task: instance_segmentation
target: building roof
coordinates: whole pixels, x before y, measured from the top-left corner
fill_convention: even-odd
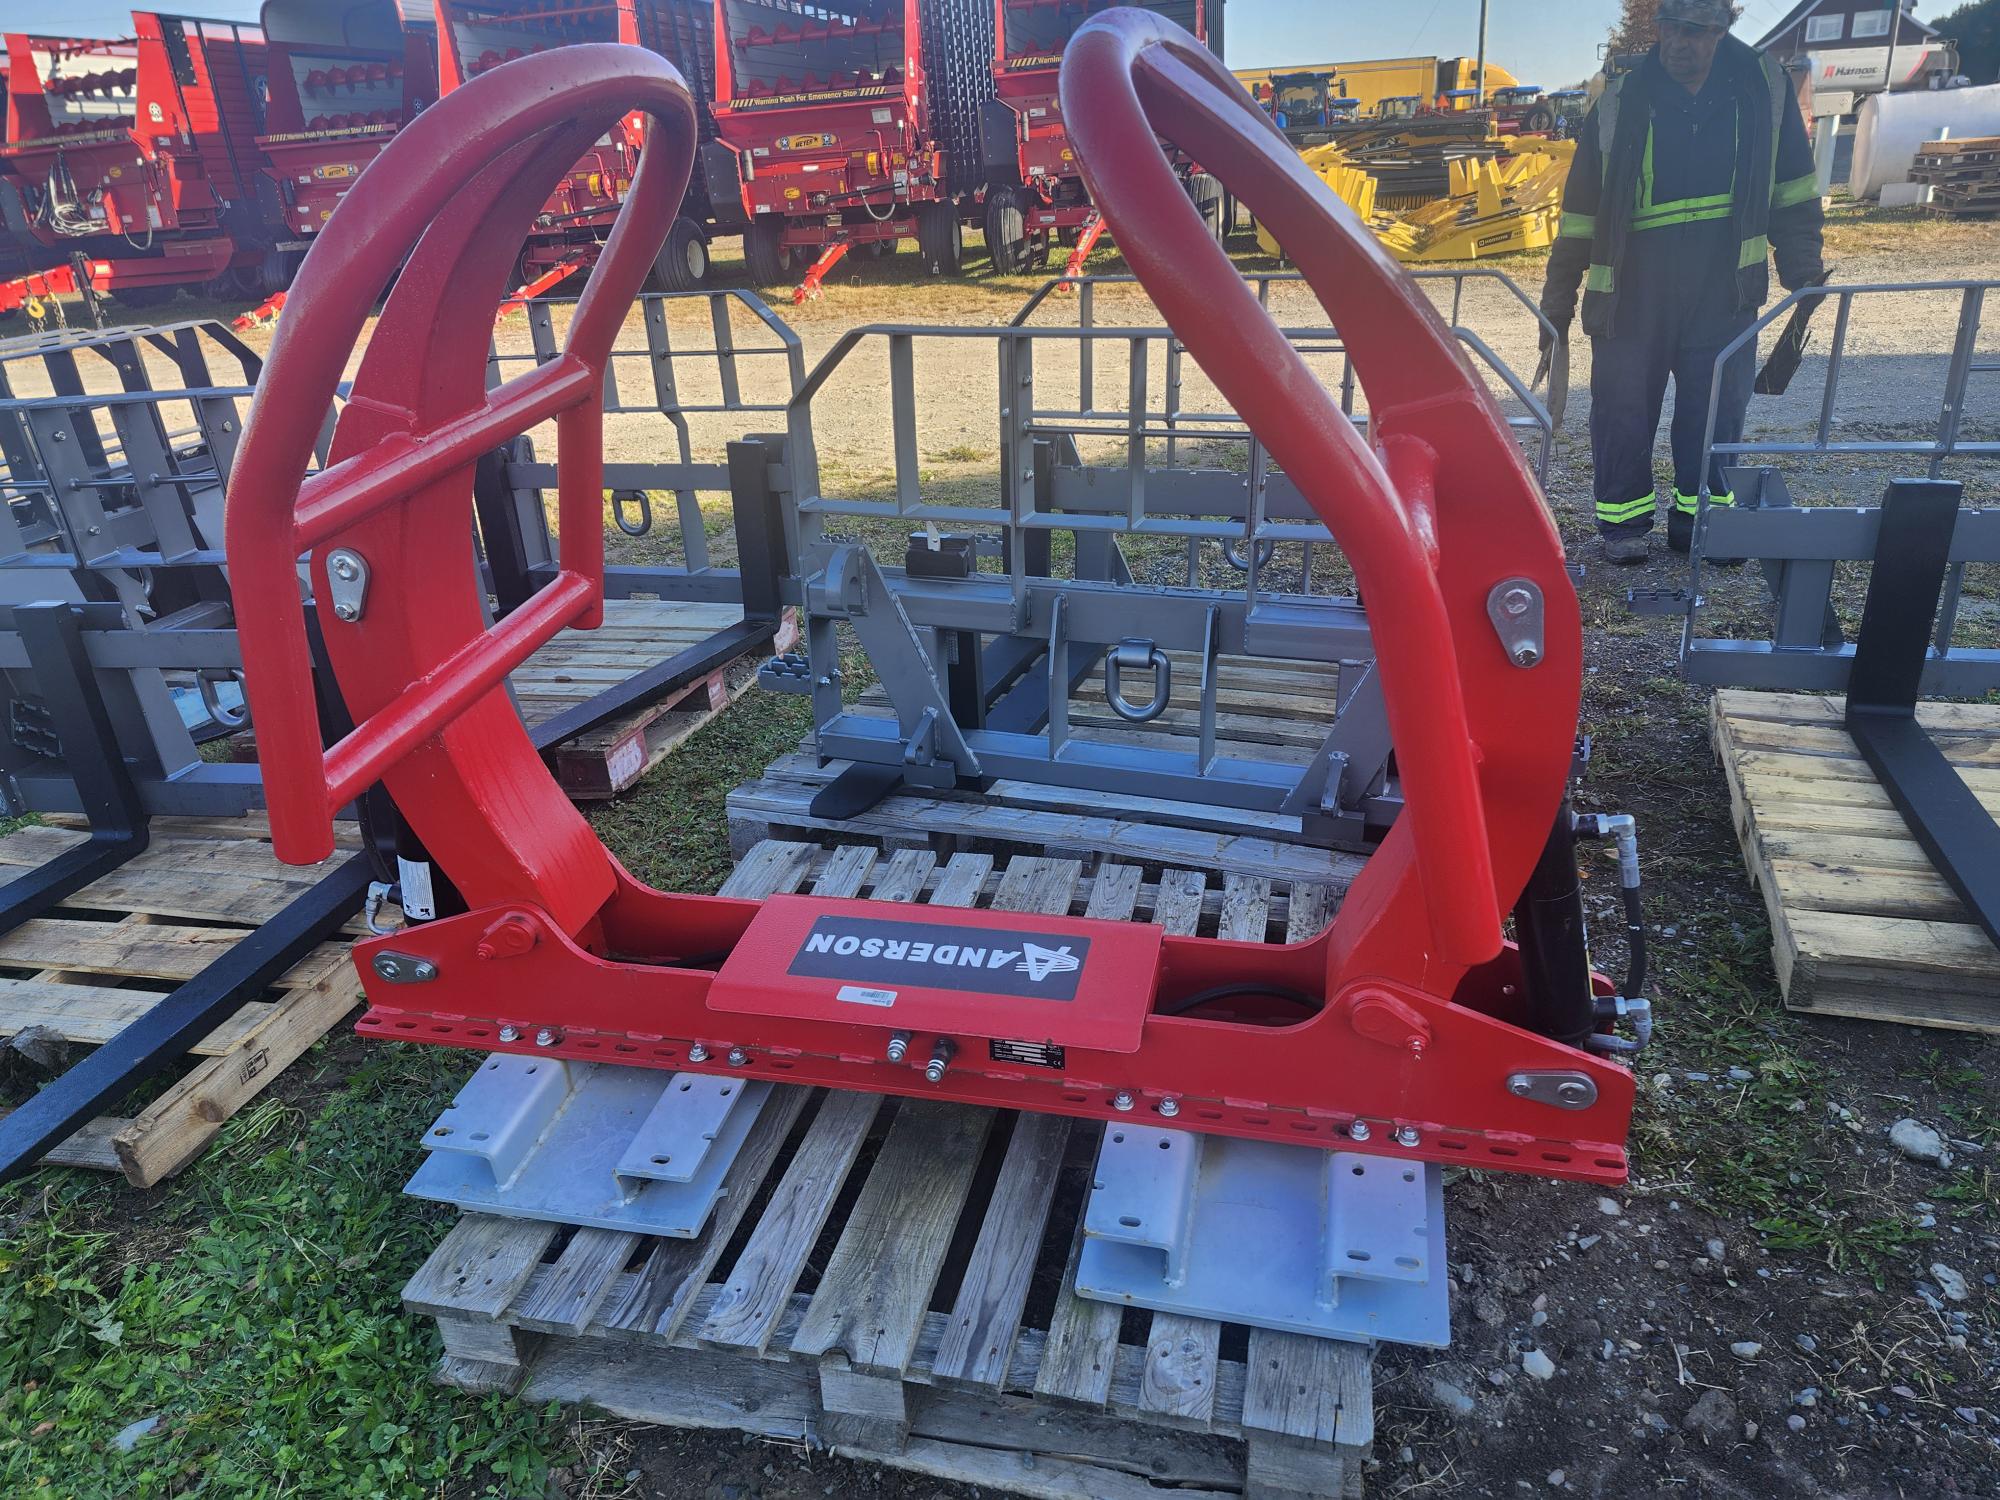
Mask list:
[[[1754,44],[1760,49],[1766,48],[1791,28],[1802,25],[1805,19],[1823,8],[1824,0],[1800,0],[1780,21]],[[1936,30],[1905,7],[1902,12],[1903,21],[1913,24],[1927,36],[1937,36]],[[1885,0],[1885,6],[1896,4],[1896,0]]]

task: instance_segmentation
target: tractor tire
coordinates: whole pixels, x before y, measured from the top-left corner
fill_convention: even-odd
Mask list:
[[[301,253],[271,249],[264,254],[257,269],[256,295],[266,299],[280,291],[287,290],[295,277],[303,258]]]
[[[926,270],[933,275],[956,275],[961,270],[963,251],[962,229],[956,204],[948,201],[920,203],[917,210],[918,239]]]
[[[780,242],[783,231],[783,221],[773,218],[759,218],[747,228],[743,237],[746,264],[751,282],[756,285],[768,287],[780,285],[788,279],[786,250]]]
[[[1538,105],[1523,118],[1520,127],[1521,134],[1546,135],[1554,131],[1555,119],[1553,111],[1546,106]]]
[[[146,309],[160,306],[172,300],[179,288],[172,286],[124,287],[111,294],[114,300],[122,306],[134,309]]]
[[[653,280],[657,290],[669,293],[699,291],[705,283],[710,265],[709,248],[698,225],[688,218],[678,217],[674,221],[654,263]]]
[[[1016,275],[1028,269],[1029,240],[1021,197],[1009,187],[989,188],[985,206],[984,225],[985,240],[994,272],[1000,275]]]
[[[1201,214],[1211,237],[1220,243],[1225,239],[1226,231],[1223,214],[1224,197],[1221,185],[1218,180],[1205,174],[1199,174],[1188,178],[1187,192]]]
[[[266,295],[259,290],[261,280],[257,266],[226,268],[216,276],[201,284],[201,295],[212,300],[227,302],[247,300],[259,301]]]

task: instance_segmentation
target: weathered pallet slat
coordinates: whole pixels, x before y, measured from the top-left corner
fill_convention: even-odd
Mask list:
[[[1717,692],[1710,714],[1714,744],[1730,790],[1732,819],[1751,877],[1770,916],[1775,967],[1788,1006],[1795,1010],[2000,1034],[2000,952],[1966,913],[1889,801],[1841,725],[1842,699],[1727,689]],[[1989,812],[2000,810],[2000,705],[1923,703],[1917,715]]]
[[[607,603],[605,625],[596,631],[565,630],[540,649],[510,677],[525,721],[530,728],[741,619],[737,606],[654,600],[620,600]],[[574,800],[603,800],[626,790],[723,709],[754,685],[760,659],[796,643],[796,617],[788,611],[774,643],[717,667],[671,695],[546,752],[546,757],[560,784]]]
[[[513,1390],[534,1401],[588,1402],[627,1419],[731,1429],[811,1444],[1004,1493],[1097,1500],[1246,1495],[1278,1500],[1354,1494],[1372,1433],[1370,1358],[1364,1347],[1252,1331],[1247,1359],[1227,1358],[1223,1324],[1170,1314],[1151,1315],[1143,1342],[1123,1339],[1124,1309],[1074,1294],[1082,1195],[1064,1189],[1094,1154],[1098,1125],[923,1101],[779,1087],[733,1167],[714,1220],[696,1240],[653,1240],[467,1216],[411,1281],[405,1304],[438,1319],[446,1347],[438,1378],[467,1391]],[[928,850],[766,842],[747,852],[723,890],[748,897],[805,888],[826,895],[1154,921],[1183,934],[1204,928],[1248,940],[1302,940],[1321,929],[1337,902],[1331,888],[1246,872],[1221,880],[1171,866],[1148,882],[1139,866],[1056,857],[960,852],[941,862]]]
[[[146,1013],[168,990],[194,977],[334,867],[294,868],[274,859],[263,818],[154,819],[149,847],[120,868],[65,899],[53,912],[0,935],[0,1039],[40,1026],[79,1046],[100,1046]],[[260,998],[252,999],[193,1045],[178,1074],[136,1116],[97,1119],[45,1157],[51,1163],[120,1172],[135,1186],[150,1187],[191,1162],[237,1112],[356,1006],[361,992],[342,943],[327,943],[305,955]],[[0,869],[39,865],[85,837],[69,818],[0,837]]]

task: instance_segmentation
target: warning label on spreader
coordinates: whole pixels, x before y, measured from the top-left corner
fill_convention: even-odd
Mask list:
[[[904,985],[1060,1001],[1074,1001],[1091,940],[1067,935],[842,916],[822,916],[816,920],[786,972],[796,976],[828,978],[888,988]]]

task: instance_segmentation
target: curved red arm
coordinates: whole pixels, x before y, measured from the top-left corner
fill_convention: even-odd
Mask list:
[[[1579,614],[1553,523],[1500,413],[1435,310],[1353,215],[1305,168],[1295,150],[1205,46],[1155,13],[1119,7],[1090,20],[1072,39],[1061,70],[1061,103],[1087,185],[1138,277],[1187,348],[1312,504],[1349,558],[1367,605],[1407,807],[1348,901],[1370,916],[1389,909],[1413,880],[1428,918],[1429,959],[1472,965],[1499,952],[1501,924],[1551,826],[1570,759],[1580,682]],[[1342,334],[1370,402],[1372,452],[1211,239],[1157,140],[1165,136],[1231,187],[1276,235]],[[1487,615],[1487,595],[1498,581],[1527,578],[1543,594],[1545,646],[1540,663],[1525,671],[1510,662]],[[1425,923],[1348,922],[1340,967],[1370,969],[1365,928],[1384,930],[1382,961],[1408,953]]]
[[[379,777],[454,850],[453,877],[488,895],[567,889],[550,906],[576,917],[609,891],[608,859],[555,787],[533,785],[541,766],[505,697],[505,674],[565,624],[595,625],[602,610],[602,380],[612,343],[686,189],[696,127],[686,84],[665,60],[635,47],[578,44],[527,57],[477,78],[425,111],[362,174],[309,252],[287,306],[236,462],[225,520],[236,608],[277,853],[299,863],[330,853],[332,812]],[[486,391],[486,343],[518,248],[548,195],[589,144],[637,109],[656,123],[623,212],[577,310],[560,358]],[[483,451],[549,418],[557,423],[560,466],[560,569],[556,579],[489,633],[470,557],[469,500],[472,466]],[[323,755],[310,690],[310,665],[294,565],[308,551],[319,616],[357,729]],[[339,419],[330,466],[306,480],[313,443],[375,300],[397,278]],[[329,556],[368,570],[357,613],[339,614],[327,576]],[[492,778],[460,776],[468,757],[487,761]]]

